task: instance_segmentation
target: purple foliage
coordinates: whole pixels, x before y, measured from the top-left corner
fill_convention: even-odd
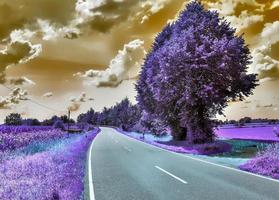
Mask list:
[[[235,35],[235,29],[231,28],[228,22],[219,19],[217,12],[209,11],[205,10],[199,2],[191,2],[187,7],[180,15],[177,21],[171,24],[167,25],[155,40],[153,47],[147,56],[136,87],[138,94],[137,99],[141,108],[149,114],[155,115],[169,127],[175,140],[179,140],[187,138],[188,142],[197,143],[210,142],[214,138],[212,119],[218,114],[223,114],[223,108],[227,106],[227,102],[231,100],[237,99],[241,100],[252,93],[252,89],[256,87],[256,74],[247,74],[247,67],[250,62],[250,53],[242,37]]]
[[[130,130],[139,120],[141,116],[141,112],[138,106],[136,105],[132,105],[128,98],[125,98],[125,99],[110,108],[104,108],[102,112],[96,112],[92,109],[90,109],[87,113],[81,114],[78,117],[78,122],[81,123],[88,123],[96,125],[100,125],[113,126],[120,127],[125,130]]]
[[[53,128],[64,130],[66,130],[64,124],[62,120],[58,120],[53,124]]]
[[[134,137],[136,136],[128,133],[130,132],[126,132],[119,129],[116,129],[120,132],[128,136],[146,143],[171,151],[179,153],[197,154],[204,155],[208,155],[222,153],[226,152],[230,152],[232,148],[230,144],[220,141],[215,141],[211,143],[199,144],[193,144],[186,141],[171,141],[165,142],[153,140],[147,140],[142,138],[141,134],[138,135],[138,137]]]
[[[16,134],[24,132],[32,132],[41,131],[45,131],[53,129],[51,126],[12,126],[4,125],[0,125],[0,134],[3,133],[11,133]]]
[[[240,169],[254,173],[272,177],[272,178],[279,179],[279,143],[278,143],[268,146],[267,149],[263,152],[259,153],[255,158],[240,166]]]
[[[57,129],[53,129],[49,127],[34,127],[18,126],[20,127],[14,126],[0,126],[0,152],[3,151],[14,150],[21,147],[26,146],[34,142],[44,142],[49,140],[62,138],[64,136],[64,132],[61,132],[63,131]]]
[[[143,133],[150,133],[158,136],[166,134],[169,132],[168,127],[166,127],[164,123],[154,115],[146,113],[147,112],[143,111],[139,120],[129,131],[133,131]]]
[[[0,192],[0,199],[36,199],[40,200],[51,199],[55,199],[76,200],[82,198],[84,187],[84,183],[83,183],[86,155],[87,150],[92,140],[96,135],[98,131],[97,128],[91,132],[83,135],[74,136],[68,139],[64,139],[60,141],[58,147],[54,147],[42,152],[29,155],[14,155],[4,160],[0,161],[0,183],[1,187]]]
[[[31,126],[39,126],[40,124],[39,120],[37,119],[27,118],[29,119],[26,119],[22,120],[22,125]]]

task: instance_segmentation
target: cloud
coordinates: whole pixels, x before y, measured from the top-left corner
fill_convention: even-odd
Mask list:
[[[252,61],[251,67],[253,71],[253,72],[258,74],[258,78],[266,81],[266,79],[270,80],[272,79],[279,78],[279,61],[274,59],[270,56],[268,54],[270,50],[270,47],[268,46],[262,46],[252,51],[253,60]]]
[[[37,32],[38,32],[42,34],[42,39],[45,40],[53,40],[59,38],[57,37],[72,39],[78,37],[81,33],[79,29],[72,24],[70,24],[66,26],[58,27],[60,26],[54,23],[51,24],[51,22],[47,20],[39,19],[37,21],[38,28]]]
[[[91,29],[103,32],[107,32],[113,27],[118,24],[128,21],[140,20],[141,23],[143,23],[152,15],[158,12],[168,4],[170,0],[117,0],[78,0],[76,4],[76,19],[71,22],[80,26],[89,26]]]
[[[271,108],[275,106],[272,104],[267,104],[262,106],[265,108]]]
[[[271,6],[270,5],[270,9],[273,9],[279,7],[279,0],[274,0]]]
[[[136,10],[140,1],[138,0],[131,1],[129,0],[121,0],[117,1],[109,0],[95,0],[97,1],[89,0],[78,0],[76,4],[77,19],[75,20],[82,26],[88,27],[95,30],[103,32],[109,31],[112,27],[129,19],[133,15],[137,12]]]
[[[27,91],[23,90],[20,88],[16,88],[11,91],[11,93],[7,96],[0,96],[0,109],[10,109],[11,107],[12,106],[20,103],[20,101],[23,101],[28,100],[27,95],[28,95]]]
[[[85,102],[86,100],[86,96],[87,96],[85,92],[84,92],[78,97],[73,97],[69,100],[72,102]]]
[[[48,98],[53,96],[53,93],[52,92],[48,92],[46,93],[41,96],[46,97]]]
[[[224,16],[233,15],[235,12],[237,6],[241,4],[243,5],[247,5],[251,6],[256,7],[260,10],[262,10],[264,6],[265,5],[260,4],[255,0],[222,0],[224,1],[220,1],[210,2],[210,1],[207,3],[210,8],[216,10],[218,10],[219,13]]]
[[[36,83],[26,77],[22,76],[24,77],[12,78],[8,79],[9,84],[16,85],[25,85],[23,84],[31,85],[35,85]]]
[[[234,16],[227,16],[226,18],[230,23],[231,21],[231,25],[236,28],[236,31],[239,32],[258,22],[262,22],[264,20],[264,16],[262,15],[258,15],[248,14],[248,12],[249,11],[245,10],[244,11],[243,10],[239,16],[232,15]]]
[[[124,45],[123,50],[120,50],[114,59],[112,59],[107,69],[105,70],[89,70],[83,73],[77,73],[76,75],[80,77],[84,78],[88,80],[89,79],[91,83],[99,87],[106,86],[116,86],[120,84],[124,80],[133,79],[137,77],[144,57],[145,51],[143,46],[144,42],[138,39],[130,42]]]
[[[9,41],[5,47],[5,48],[0,51],[0,83],[4,83],[6,81],[5,74],[6,69],[10,66],[21,63],[25,63],[34,58],[38,56],[42,50],[41,45],[39,44],[33,44],[28,40],[32,37],[33,37],[34,33],[29,30],[25,29],[23,30],[16,30],[12,32],[9,38]]]
[[[156,0],[154,1],[146,1],[141,4],[142,11],[141,11],[136,14],[139,16],[141,16],[141,23],[143,23],[149,19],[150,17],[151,16],[158,12],[166,6],[170,1],[171,0]]]
[[[266,43],[270,45],[274,44],[278,42],[279,42],[279,21],[276,21],[272,23],[266,23],[264,28],[261,34],[261,37],[264,43]]]
[[[252,58],[253,56],[251,67],[253,71],[254,72],[259,74],[258,77],[259,78],[261,83],[279,78],[279,60],[276,58],[272,56],[271,50],[271,46],[279,43],[279,34],[275,34],[279,32],[279,21],[276,21],[272,23],[267,23],[262,31],[259,35],[259,46],[255,48],[252,52]]]
[[[91,97],[88,98],[85,92],[84,92],[78,97],[74,97],[70,98],[71,103],[69,107],[68,105],[68,110],[72,111],[76,111],[80,109],[81,104],[87,101],[90,101],[95,100]]]

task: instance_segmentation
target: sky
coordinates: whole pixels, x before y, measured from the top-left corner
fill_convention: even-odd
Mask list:
[[[31,117],[43,119],[56,115],[66,114],[68,109],[72,110],[73,118],[91,107],[99,111],[105,106],[109,107],[127,96],[134,104],[136,92],[134,87],[144,58],[150,47],[157,33],[163,28],[165,24],[174,20],[188,2],[183,0],[60,0],[0,0],[0,122],[3,122],[6,115],[12,112],[19,112],[24,118]],[[249,73],[257,73],[260,84],[254,91],[255,93],[242,102],[232,102],[225,110],[226,117],[218,117],[222,119],[238,119],[245,116],[267,118],[279,118],[279,91],[279,1],[253,0],[201,0],[205,7],[211,10],[217,10],[236,30],[238,35],[242,34],[251,51],[252,57],[252,63],[249,67]]]

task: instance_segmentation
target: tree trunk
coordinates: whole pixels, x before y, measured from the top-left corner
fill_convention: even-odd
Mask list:
[[[204,112],[204,107],[201,103],[197,108],[197,115],[194,117],[197,117],[197,119],[193,119],[188,122],[187,125],[187,131],[188,129],[187,135],[187,139],[190,143],[195,144],[199,144],[203,143],[212,142],[213,140],[213,133],[212,128],[210,122],[210,120],[205,117]]]
[[[187,129],[183,127],[178,127],[180,128],[173,129],[171,130],[172,132],[173,139],[176,141],[181,141],[186,140],[187,134]]]

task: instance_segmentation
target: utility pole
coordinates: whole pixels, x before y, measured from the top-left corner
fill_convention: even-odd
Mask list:
[[[70,109],[68,109],[68,137],[70,132],[69,130],[70,124],[70,116],[71,112],[70,114]]]

